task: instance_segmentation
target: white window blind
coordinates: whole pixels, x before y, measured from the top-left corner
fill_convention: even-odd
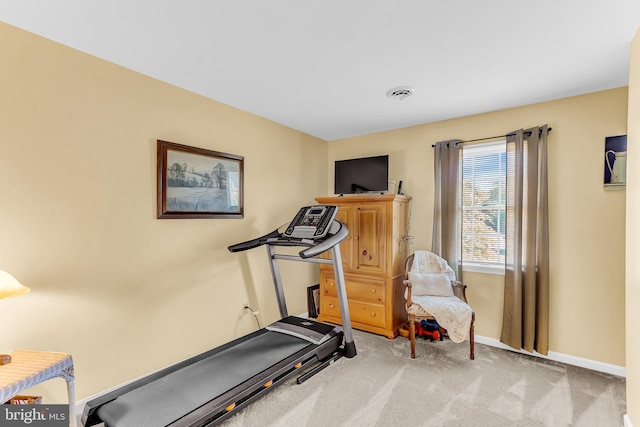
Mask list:
[[[462,205],[461,225],[462,258],[463,262],[491,266],[503,266],[505,258],[505,200],[506,178],[506,146],[505,141],[464,146],[462,151],[461,180]]]

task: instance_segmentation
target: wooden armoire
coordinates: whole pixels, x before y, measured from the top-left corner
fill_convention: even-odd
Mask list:
[[[408,216],[410,197],[392,194],[382,195],[357,195],[315,198],[318,203],[338,206],[337,219],[348,227],[349,235],[340,245],[344,274],[352,327],[385,336],[391,339],[397,335],[399,327],[406,321],[406,312],[404,308],[404,287],[402,283],[405,263],[408,253]],[[320,312],[317,320],[339,324],[341,320],[333,270],[331,265],[320,264]]]

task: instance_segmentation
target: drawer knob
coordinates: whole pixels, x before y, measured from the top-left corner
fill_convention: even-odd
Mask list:
[[[374,287],[373,289],[372,287],[371,292],[375,294],[376,293],[376,289]]]
[[[333,309],[334,307],[335,309],[335,306],[332,302],[331,304],[330,302],[329,307]]]
[[[371,312],[371,317],[376,317],[376,313],[375,312]]]

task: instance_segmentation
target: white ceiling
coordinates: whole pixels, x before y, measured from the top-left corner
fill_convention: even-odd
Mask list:
[[[640,0],[227,0],[0,0],[0,20],[139,72],[329,141],[354,136],[502,109],[627,85],[630,43],[640,23]],[[387,98],[386,92],[397,85],[415,87],[414,95],[402,101]]]

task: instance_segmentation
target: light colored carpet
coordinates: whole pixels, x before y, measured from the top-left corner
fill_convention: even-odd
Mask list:
[[[330,427],[448,426],[480,426],[484,427],[513,426],[554,426],[597,427],[622,426],[626,409],[625,382],[624,378],[507,351],[476,343],[476,360],[470,360],[468,342],[456,344],[446,339],[442,342],[417,341],[415,359],[410,359],[409,341],[401,337],[393,340],[360,331],[353,331],[358,355],[352,359],[344,358],[302,384],[296,384],[295,379],[289,380],[223,423],[224,427],[276,426],[281,427]]]

